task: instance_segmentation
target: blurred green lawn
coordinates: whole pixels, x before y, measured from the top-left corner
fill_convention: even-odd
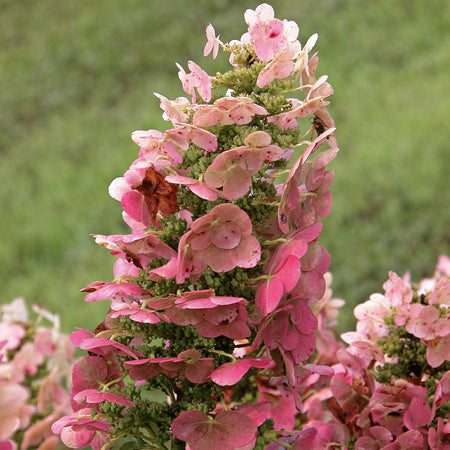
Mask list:
[[[239,37],[245,30],[244,9],[257,7],[258,1],[204,0],[129,0],[125,2],[106,0],[85,1],[75,0],[7,0],[0,2],[0,130],[0,197],[2,204],[0,230],[1,304],[19,295],[61,314],[64,331],[79,326],[93,329],[103,318],[107,303],[86,304],[78,290],[93,280],[111,280],[114,258],[95,244],[89,233],[111,234],[128,233],[128,228],[122,221],[120,204],[108,197],[107,188],[112,179],[122,174],[137,156],[137,149],[128,136],[136,129],[166,129],[154,91],[171,98],[182,94],[175,64],[194,60],[210,73],[227,68],[226,57],[218,61],[203,57],[204,28],[210,21],[225,42]],[[331,216],[325,220],[321,242],[331,254],[334,294],[347,300],[340,330],[352,326],[351,309],[374,291],[380,291],[390,269],[402,274],[410,268],[414,280],[431,274],[439,253],[449,253],[450,231],[449,141],[448,122],[449,116],[450,3],[445,0],[280,0],[271,2],[277,16],[299,22],[301,43],[318,31],[319,74],[328,74],[335,91],[330,109],[338,127],[337,135],[341,150],[333,166],[337,174],[332,190],[335,205]]]

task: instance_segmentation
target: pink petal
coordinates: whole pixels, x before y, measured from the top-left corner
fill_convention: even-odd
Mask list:
[[[212,381],[217,384],[221,386],[232,385],[236,384],[247,372],[251,366],[251,362],[245,359],[241,359],[234,362],[226,363],[222,365],[218,368],[212,372],[211,377]]]
[[[241,232],[240,228],[238,224],[234,222],[227,222],[216,225],[211,231],[210,236],[211,242],[216,246],[223,249],[232,249],[238,246],[240,242],[241,238]]]
[[[171,429],[174,436],[181,440],[185,441],[194,442],[200,440],[207,432],[211,424],[211,422],[206,414],[197,410],[191,410],[183,413],[172,422]]]
[[[264,317],[274,310],[279,303],[284,293],[284,287],[282,281],[276,277],[272,277],[272,278],[263,283],[259,288],[257,292],[255,301]]]

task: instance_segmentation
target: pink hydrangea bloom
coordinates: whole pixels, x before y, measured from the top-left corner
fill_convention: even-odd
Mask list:
[[[136,360],[125,362],[125,367],[129,369],[130,377],[134,380],[145,380],[155,376],[160,373],[166,374],[169,378],[180,377],[186,377],[191,383],[203,383],[209,379],[214,369],[214,365],[213,358],[206,358],[202,357],[200,352],[196,350],[187,350],[180,353],[175,357],[148,358],[140,360]]]
[[[203,291],[189,291],[175,301],[172,307],[165,309],[166,316],[170,321],[179,325],[195,325],[198,333],[203,336],[208,337],[216,337],[222,335],[234,339],[243,339],[249,336],[251,332],[246,322],[247,316],[247,300],[237,297],[221,297],[213,296],[210,290]]]
[[[440,338],[436,338],[431,341],[427,341],[426,344],[427,345],[426,356],[427,361],[430,366],[434,368],[438,367],[445,361],[450,361],[450,334],[448,334],[444,337]]]
[[[212,133],[197,126],[186,123],[178,124],[174,128],[165,132],[171,137],[171,138],[181,149],[186,150],[189,148],[188,143],[190,142],[208,152],[214,152],[217,148],[217,137]]]
[[[294,53],[288,50],[284,50],[284,51],[277,53],[273,59],[268,65],[263,68],[258,76],[257,81],[257,85],[259,88],[263,88],[270,84],[273,80],[278,79],[283,79],[289,76],[293,73],[294,69],[294,63],[293,61]]]
[[[71,448],[83,448],[90,446],[95,450],[100,450],[109,439],[109,434],[108,432],[112,425],[108,423],[104,417],[99,415],[93,418],[90,408],[83,408],[70,415],[63,417],[55,422],[50,429],[56,434],[60,434],[64,444]]]
[[[423,446],[426,444],[423,436],[421,432],[413,430],[403,433],[395,439],[395,441],[383,447],[383,450],[422,450],[426,447]]]
[[[171,159],[174,163],[179,164],[183,162],[183,158],[175,143],[170,138],[170,134],[161,132],[157,130],[136,130],[131,135],[132,140],[140,147],[139,156],[140,157],[150,162],[154,162],[159,157],[166,157]]]
[[[405,327],[408,332],[419,338],[426,340],[432,340],[437,337],[443,337],[450,334],[450,321],[446,318],[441,318],[438,309],[430,305],[424,305],[417,303],[415,303],[410,306],[409,313],[410,317]]]
[[[99,356],[85,356],[76,361],[72,373],[72,381],[73,383],[70,394],[70,398],[73,410],[76,411],[88,407],[98,409],[98,403],[105,401],[115,402],[125,406],[135,406],[125,394],[110,391],[109,387],[118,386],[123,387],[122,374],[118,363],[114,358],[108,361],[104,358]]]
[[[192,73],[187,74],[181,65],[177,64],[179,71],[178,75],[182,83],[183,89],[187,94],[191,95],[192,99],[192,104],[196,102],[195,88],[198,93],[205,102],[209,102],[211,98],[212,83],[207,73],[200,68],[197,64],[192,61],[188,61],[188,66]]]
[[[160,220],[164,215],[168,216],[178,212],[176,191],[176,187],[165,181],[165,166],[159,167],[140,158],[133,162],[129,169],[125,172],[124,176],[116,178],[110,185],[109,190],[111,196],[121,202],[124,213],[124,219],[130,226],[134,232],[142,231],[147,227],[151,225],[158,227]]]
[[[127,316],[135,322],[154,324],[159,323],[160,321],[165,319],[163,314],[153,310],[143,307],[143,302],[151,298],[148,296],[139,298],[135,297],[117,297],[112,300],[111,305],[111,318],[115,318],[123,316]]]
[[[165,179],[171,183],[187,186],[189,190],[201,198],[210,201],[215,201],[220,196],[222,196],[220,192],[216,189],[209,187],[205,182],[188,177],[179,175],[168,175]]]
[[[292,22],[284,21],[274,18],[274,9],[269,5],[264,3],[258,6],[254,11],[250,9],[246,10],[244,17],[249,27],[248,33],[254,45],[255,52],[262,61],[270,61],[278,53],[286,49],[299,49],[299,44],[296,45],[296,40],[298,33],[298,26]]]
[[[282,158],[284,153],[282,149],[276,144],[270,144],[271,138],[269,134],[263,131],[257,131],[248,135],[244,141],[244,146],[237,147],[219,154],[205,172],[204,179],[207,184],[215,189],[223,186],[223,195],[230,200],[234,200],[246,194],[251,187],[252,181],[252,176],[256,174],[261,168],[265,161],[276,161]]]
[[[163,111],[163,119],[167,121],[171,121],[174,125],[178,123],[184,123],[188,121],[188,114],[185,112],[190,104],[187,98],[183,97],[179,97],[172,101],[160,94],[154,93],[155,96],[160,99],[160,106]]]
[[[392,313],[390,306],[389,300],[381,294],[372,294],[369,299],[365,302],[356,306],[354,310],[354,315],[358,321],[357,326],[357,331],[362,334],[366,335],[370,339],[374,339],[383,337],[387,335],[389,331],[388,327],[385,322],[385,318],[390,317]]]
[[[291,99],[292,107],[290,111],[285,115],[282,123],[291,121],[294,117],[306,117],[315,113],[318,109],[330,104],[325,99],[333,94],[333,90],[330,84],[326,81],[328,76],[324,75],[317,79],[307,94],[304,101],[295,98]]]
[[[305,255],[308,250],[308,242],[314,240],[319,234],[322,226],[318,223],[306,229],[295,231],[286,237],[287,242],[279,246],[272,256],[266,266],[263,277],[265,279],[258,289],[256,295],[255,301],[261,312],[265,316],[271,312],[276,308],[284,294],[291,292],[297,284],[301,274],[301,263],[300,259]]]
[[[295,417],[298,413],[298,410],[295,405],[293,397],[289,396],[283,396],[278,389],[276,389],[272,386],[264,378],[258,377],[256,379],[258,386],[258,390],[260,393],[260,397],[258,398],[258,402],[268,402],[270,406],[269,415],[274,421],[274,429],[278,430],[287,429],[293,429],[295,425]]]
[[[110,354],[120,356],[128,356],[136,359],[143,356],[141,353],[125,345],[115,341],[100,337],[95,337],[94,334],[86,330],[78,328],[78,331],[72,332],[70,338],[72,343],[76,346],[93,354],[105,357],[109,356]]]
[[[327,137],[333,133],[334,129],[329,129],[320,135],[305,149],[300,157],[291,168],[289,173],[283,186],[278,213],[278,221],[280,229],[284,232],[289,232],[291,211],[295,211],[295,209],[299,207],[302,195],[308,193],[308,189],[302,184],[306,182],[306,178],[311,167],[307,165],[307,160],[311,154],[318,150],[327,139]],[[338,151],[335,147],[332,152],[325,155],[327,157],[318,161],[315,169],[321,171],[328,162],[332,160]],[[332,179],[329,175],[326,179],[323,173],[321,184],[318,188],[319,192],[324,183],[323,190],[327,193],[330,182]]]
[[[260,245],[258,241],[252,234],[252,224],[247,214],[237,206],[233,204],[222,204],[215,207],[207,214],[193,222],[191,229],[181,239],[179,245],[177,282],[182,283],[192,274],[199,274],[209,266],[214,272],[226,272],[237,266],[247,268],[255,266],[260,258]]]
[[[450,450],[450,422],[444,423],[442,417],[437,417],[437,428],[429,428],[428,433],[428,442],[430,449],[435,450]]]
[[[450,278],[439,278],[436,282],[431,293],[429,295],[428,301],[430,305],[439,305],[443,307],[450,308]]]
[[[221,43],[219,39],[220,35],[216,37],[214,28],[210,23],[206,28],[206,32],[207,42],[204,48],[203,54],[204,56],[208,56],[212,51],[213,55],[213,59],[217,58],[219,47]]]
[[[156,258],[169,259],[176,256],[176,252],[168,245],[162,242],[156,235],[139,232],[126,235],[105,235],[93,234],[96,243],[110,250],[111,254],[134,264],[134,266],[141,269],[145,269],[152,260]]]
[[[279,450],[282,448],[297,450],[319,448],[324,448],[315,445],[316,440],[317,438],[318,430],[312,427],[299,431],[296,430],[292,432],[285,433],[287,436],[279,438],[277,443],[271,443],[264,448],[267,450]],[[283,447],[280,446],[280,442],[283,446]],[[285,443],[286,447],[282,444]],[[325,426],[325,424],[321,424]]]
[[[389,271],[389,279],[382,285],[385,291],[385,295],[390,301],[390,306],[395,307],[402,305],[408,305],[412,300],[412,290],[409,281],[409,277],[410,276],[406,275],[401,279],[395,272]]]
[[[211,105],[199,105],[195,107],[195,112],[193,118],[194,125],[204,127],[210,127],[218,124],[227,125],[235,124],[242,125],[250,123],[253,119],[255,115],[268,115],[267,110],[261,106],[254,103],[253,100],[247,97],[239,96],[241,97],[223,97],[218,99]]]
[[[137,284],[131,283],[120,283],[97,281],[91,283],[82,289],[81,288],[81,292],[88,292],[84,299],[89,302],[115,298],[116,296],[129,295],[142,295],[142,290]]]
[[[274,367],[275,363],[271,358],[259,357],[248,357],[244,358],[240,358],[228,363],[223,364],[213,371],[211,375],[212,381],[221,386],[232,385],[236,384],[248,371],[252,367],[260,368],[264,369]]]
[[[222,450],[231,450],[245,446],[254,440],[257,432],[257,428],[253,421],[246,415],[235,411],[219,411],[214,418],[198,410],[192,410],[183,413],[172,422],[171,430],[175,437],[188,443],[191,450],[203,450],[216,447],[219,442]]]

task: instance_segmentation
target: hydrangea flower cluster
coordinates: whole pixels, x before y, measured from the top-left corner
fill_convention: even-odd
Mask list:
[[[280,429],[293,429],[303,405],[299,392],[310,375],[332,375],[330,367],[307,362],[315,350],[318,321],[313,309],[324,294],[330,257],[318,241],[322,226],[320,219],[330,214],[332,203],[329,189],[335,173],[326,167],[338,153],[334,124],[326,108],[333,91],[325,76],[316,77],[318,55],[311,53],[318,35],[311,36],[303,47],[298,40],[299,27],[292,21],[275,19],[273,8],[266,3],[244,13],[248,29],[240,40],[222,43],[211,24],[206,27],[207,42],[203,52],[216,58],[220,49],[229,54],[231,71],[210,76],[193,61],[187,63],[188,70],[177,64],[180,81],[187,96],[171,100],[157,93],[165,120],[172,124],[167,130],[137,130],[130,136],[139,148],[139,156],[124,174],[110,183],[109,194],[122,204],[124,221],[132,228],[129,235],[93,236],[116,257],[113,282],[96,281],[84,288],[86,301],[110,301],[110,309],[102,324],[93,332],[80,329],[72,334],[72,343],[89,353],[74,364],[70,397],[74,413],[57,421],[52,427],[69,447],[110,448],[115,441],[134,448],[175,448],[186,444],[191,450],[219,447],[223,449],[249,449],[276,441]],[[300,441],[309,442],[315,435],[310,430],[305,433],[292,432]]]
[[[37,314],[37,318],[31,320],[23,298],[17,298],[10,303],[0,306],[0,444],[1,450],[54,449],[61,444],[59,436],[51,431],[52,424],[61,417],[71,412],[68,391],[71,369],[74,359],[74,348],[68,336],[59,331],[59,318],[35,304],[32,310]],[[51,323],[50,327],[42,325],[44,319]]]
[[[440,256],[434,278],[422,280],[414,289],[409,280],[409,273],[402,278],[393,272],[389,272],[389,278],[383,285],[384,293],[372,294],[369,300],[357,306],[354,311],[357,322],[356,331],[344,333],[340,336],[348,345],[338,342],[330,331],[335,324],[336,310],[344,302],[336,299],[330,300],[330,290],[318,305],[321,326],[317,329],[318,343],[313,362],[330,365],[334,372],[332,376],[309,377],[302,390],[304,397],[302,423],[303,430],[311,429],[318,432],[310,448],[341,448],[367,450],[429,449],[438,450],[450,449],[450,317],[450,257]],[[283,440],[292,445],[292,435],[288,434]]]

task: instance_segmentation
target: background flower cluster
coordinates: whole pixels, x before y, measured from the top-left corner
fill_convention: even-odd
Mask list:
[[[17,298],[10,303],[0,306],[0,448],[6,450],[53,449],[60,445],[60,437],[51,431],[52,424],[61,417],[71,412],[68,390],[72,365],[74,361],[74,348],[67,335],[59,332],[59,318],[35,304],[33,310],[35,317],[31,317],[23,299]]]

